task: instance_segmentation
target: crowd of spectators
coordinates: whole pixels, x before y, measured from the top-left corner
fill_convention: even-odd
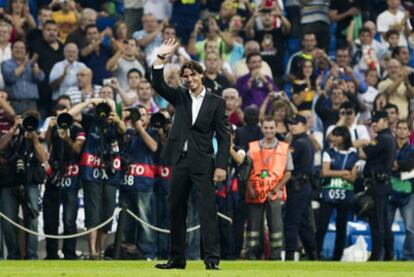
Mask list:
[[[181,43],[164,68],[166,82],[173,87],[183,85],[178,70],[185,61],[197,60],[205,69],[204,84],[208,92],[224,97],[233,136],[231,169],[228,182],[217,188],[219,210],[233,219],[233,225],[221,224],[223,259],[253,258],[243,236],[246,222],[245,188],[235,186],[233,180],[239,179],[248,151],[248,143],[263,138],[260,122],[270,116],[276,123],[276,139],[290,143],[292,139],[288,123],[297,113],[307,118],[307,132],[315,149],[314,174],[318,179],[324,163],[330,163],[329,151],[335,140],[335,129],[339,126],[347,126],[355,149],[376,140],[371,125],[371,112],[386,110],[391,130],[395,133],[401,121],[407,123],[409,142],[414,145],[414,62],[412,54],[414,47],[414,6],[411,1],[393,0],[185,0],[108,0],[104,1],[72,0],[10,0],[0,2],[0,136],[16,135],[23,114],[36,111],[41,124],[38,139],[47,154],[52,152],[46,136],[63,105],[83,127],[72,140],[88,143],[87,112],[103,98],[110,102],[117,126],[126,125],[126,132],[119,132],[127,138],[131,128],[142,134],[143,155],[149,156],[147,163],[157,164],[162,146],[166,138],[165,130],[149,125],[151,115],[162,112],[166,118],[174,118],[173,107],[153,89],[151,83],[151,70],[162,42],[173,38]],[[156,226],[168,228],[167,201],[168,185],[153,173],[150,183],[136,189],[135,203],[129,204],[139,216]],[[128,225],[126,240],[139,248],[147,259],[166,258],[168,253],[168,236],[158,233],[131,221]],[[26,244],[25,256],[13,255],[11,244],[19,244],[4,231],[10,259],[37,258],[34,241]],[[189,234],[189,258],[200,259],[200,234]],[[413,221],[408,221],[405,259],[414,259]],[[125,116],[127,109],[135,107],[141,112],[141,126],[130,125]],[[262,231],[261,251],[254,258],[269,257],[266,233]],[[189,208],[188,225],[198,224],[193,201]],[[318,229],[318,207],[313,222],[319,240],[323,242],[323,227]],[[7,163],[7,147],[0,143],[0,166]],[[91,258],[99,257],[101,248],[94,245],[96,238],[90,244]],[[0,211],[5,212],[4,201],[4,186],[0,185]],[[411,215],[414,211],[414,198],[411,191],[410,203],[406,207]],[[47,170],[51,162],[41,161],[39,150],[35,155]],[[116,187],[124,197],[122,179]],[[316,185],[314,203],[320,201]],[[76,258],[73,253],[66,252],[65,258]],[[8,223],[2,221],[3,229],[11,228]],[[30,222],[28,228],[37,228],[37,224]],[[87,222],[87,229],[94,224]],[[119,148],[123,147],[121,138]]]

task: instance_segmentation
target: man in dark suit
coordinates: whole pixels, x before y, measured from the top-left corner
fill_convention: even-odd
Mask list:
[[[230,143],[230,133],[228,120],[225,114],[225,100],[208,92],[202,83],[204,74],[203,69],[198,63],[191,61],[184,63],[181,68],[179,74],[183,80],[185,88],[171,88],[164,82],[163,69],[166,57],[173,53],[178,45],[173,38],[161,44],[153,70],[153,86],[158,93],[175,107],[175,117],[163,154],[168,155],[172,166],[172,174],[169,195],[169,202],[171,217],[171,241],[169,262],[155,266],[160,269],[170,269],[179,268],[184,269],[186,265],[185,258],[186,223],[187,203],[189,194],[193,185],[195,186],[197,208],[199,213],[201,225],[201,231],[206,269],[218,269],[220,253],[219,238],[215,199],[215,188],[213,184],[224,181],[226,177],[226,170],[229,157]],[[214,132],[218,142],[218,149],[215,160],[212,142]]]

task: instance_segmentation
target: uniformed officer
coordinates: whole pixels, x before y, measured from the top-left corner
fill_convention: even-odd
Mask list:
[[[306,133],[307,129],[306,124],[306,118],[300,115],[296,115],[292,120],[288,122],[290,131],[293,136],[293,140],[291,145],[291,149],[294,167],[292,174],[292,178],[287,186],[287,198],[285,210],[284,227],[285,242],[286,260],[293,260],[295,252],[298,250],[298,238],[299,234],[309,260],[316,260],[317,256],[315,234],[310,222],[309,211],[312,195],[312,190],[310,177],[312,173],[314,158],[314,148],[312,142]]]
[[[382,253],[385,243],[387,219],[386,212],[386,206],[387,200],[391,192],[391,188],[390,175],[396,151],[396,142],[389,127],[388,116],[387,111],[379,111],[372,114],[371,118],[373,130],[378,134],[377,138],[367,145],[360,148],[359,156],[367,161],[363,171],[367,191],[374,201],[374,206],[369,215],[369,222],[371,230],[372,247],[372,251],[370,259],[372,261],[380,260],[382,257]]]

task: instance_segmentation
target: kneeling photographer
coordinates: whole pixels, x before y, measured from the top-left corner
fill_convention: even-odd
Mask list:
[[[45,178],[45,171],[43,165],[47,160],[48,153],[40,142],[36,130],[38,126],[40,116],[37,111],[31,110],[26,112],[22,115],[23,120],[18,117],[9,132],[1,137],[0,147],[0,151],[5,151],[5,156],[6,164],[2,167],[6,166],[10,176],[1,182],[0,191],[1,212],[15,222],[19,222],[19,206],[22,206],[24,221],[24,226],[29,229],[37,232],[38,227],[39,203],[39,185],[43,183]],[[4,220],[2,225],[8,254],[8,259],[38,259],[37,249],[38,237],[25,233],[25,257],[20,254],[19,246],[18,229]]]
[[[155,166],[153,156],[158,147],[158,137],[155,129],[149,127],[150,119],[147,109],[140,105],[136,108],[129,108],[124,111],[125,121],[129,124],[129,120],[132,128],[128,128],[125,135],[125,142],[123,146],[123,154],[124,178],[120,188],[120,202],[122,206],[128,208],[139,217],[150,224],[154,224],[152,209],[152,201],[154,192],[155,170]],[[155,259],[155,233],[150,228],[140,225],[133,219],[130,216],[125,234],[127,242],[133,244],[137,245],[147,259]]]
[[[125,131],[125,125],[115,113],[115,104],[113,100],[97,98],[88,100],[73,107],[68,113],[74,117],[81,113],[86,107],[90,108],[87,113],[82,113],[82,124],[87,135],[80,161],[80,170],[84,193],[85,215],[85,224],[87,229],[91,229],[105,221],[112,216],[115,209],[116,193],[119,186],[122,181],[121,160],[119,146]],[[89,239],[90,259],[99,259],[106,234],[111,229],[111,224],[108,224],[103,227],[90,233]]]
[[[44,233],[49,234],[58,235],[60,204],[63,208],[63,215],[64,235],[74,234],[77,230],[76,225],[78,206],[78,191],[80,187],[80,172],[79,163],[80,153],[86,138],[85,133],[81,125],[75,122],[72,116],[67,112],[70,106],[60,105],[58,104],[55,109],[57,117],[51,117],[49,123],[49,127],[46,134],[46,139],[50,155],[49,159],[48,176],[43,201]],[[76,259],[76,238],[63,240],[63,247],[62,251],[65,259]],[[46,250],[47,254],[46,259],[59,259],[58,253],[59,243],[57,239],[46,239]]]

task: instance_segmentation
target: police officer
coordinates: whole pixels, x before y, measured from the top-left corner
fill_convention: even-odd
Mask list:
[[[24,222],[25,227],[33,231],[37,231],[38,225],[38,217],[40,209],[39,204],[39,185],[43,183],[45,178],[45,171],[43,165],[47,160],[48,153],[40,142],[36,130],[40,115],[37,111],[31,110],[23,113],[23,123],[18,119],[15,124],[6,135],[1,137],[0,147],[0,151],[7,149],[6,156],[13,177],[12,181],[7,184],[2,184],[0,191],[1,212],[15,222],[18,222],[19,205],[21,205],[23,210]],[[7,259],[22,259],[19,249],[18,234],[17,228],[4,220],[2,224],[8,255]],[[26,234],[25,259],[38,259],[37,248],[38,237],[32,235]],[[1,180],[1,184],[6,180]]]
[[[271,248],[270,260],[280,259],[283,242],[282,229],[283,231],[282,214],[282,199],[285,195],[285,185],[289,181],[293,167],[292,157],[287,143],[276,140],[276,122],[273,117],[266,117],[262,123],[262,131],[264,135],[264,139],[258,141],[254,141],[249,144],[249,150],[248,154],[253,161],[253,165],[247,186],[246,197],[246,203],[248,203],[248,214],[247,235],[248,259],[256,259],[259,246],[259,242],[263,228],[263,217],[265,213],[269,230],[269,236]]]
[[[311,225],[310,218],[310,206],[312,195],[311,177],[313,168],[314,156],[314,148],[312,142],[307,135],[306,118],[300,115],[296,115],[288,122],[290,131],[293,137],[291,145],[291,149],[294,167],[292,174],[292,178],[287,186],[287,196],[284,219],[284,228],[285,242],[286,260],[291,260],[295,259],[295,252],[298,251],[298,241],[299,235],[309,259],[313,261],[317,259],[316,243],[314,231]]]
[[[359,152],[360,158],[365,159],[366,163],[363,173],[368,194],[373,198],[374,205],[369,214],[369,222],[371,230],[372,248],[372,252],[370,258],[371,261],[376,261],[382,259],[382,251],[385,245],[386,229],[387,223],[386,208],[387,200],[391,192],[391,186],[390,175],[396,151],[396,141],[389,127],[388,119],[388,115],[386,111],[379,111],[372,114],[372,128],[377,133],[377,137],[367,145],[361,148]],[[391,257],[385,257],[387,260]]]
[[[78,207],[78,191],[80,187],[80,174],[79,161],[80,155],[85,139],[85,133],[82,127],[79,123],[73,122],[73,118],[67,113],[70,107],[70,101],[67,106],[63,105],[57,105],[55,109],[57,117],[51,117],[49,123],[49,127],[46,135],[46,139],[50,153],[49,161],[48,176],[43,202],[44,233],[49,234],[58,235],[60,204],[63,208],[63,218],[64,234],[68,235],[76,233],[76,223]],[[62,251],[65,259],[76,259],[76,238],[63,240],[63,247]],[[46,238],[46,250],[47,254],[46,259],[59,259],[58,252],[58,240]]]
[[[83,110],[87,108],[91,108],[88,113],[82,113],[82,125],[85,129],[86,133],[86,139],[84,147],[81,154],[80,165],[82,184],[84,189],[85,221],[86,228],[90,229],[102,223],[112,216],[115,209],[116,195],[117,190],[122,180],[122,173],[120,152],[119,148],[125,129],[125,125],[115,113],[115,104],[112,100],[97,98],[90,99],[73,107],[69,112],[74,118]],[[101,250],[107,233],[111,229],[111,224],[107,224],[97,231],[92,231],[89,238],[90,259],[100,259]]]
[[[130,113],[136,112],[140,114],[140,119],[132,119],[133,115],[130,115],[132,128],[128,128],[125,134],[123,149],[124,173],[124,177],[120,187],[120,202],[122,206],[128,208],[139,217],[150,224],[154,224],[153,218],[152,201],[154,195],[155,167],[153,156],[158,147],[158,137],[156,132],[153,128],[149,127],[150,117],[147,110],[144,106],[139,105],[136,109],[131,111]],[[154,231],[147,227],[136,223],[135,219],[129,218],[126,234],[127,242],[137,245],[147,259],[155,259],[155,236]]]
[[[409,143],[410,130],[408,121],[404,120],[399,120],[394,124],[395,131],[395,135],[397,142],[397,149],[396,158],[393,164],[391,181],[392,185],[392,190],[390,198],[387,204],[388,225],[385,227],[389,228],[386,232],[385,258],[393,259],[393,243],[394,239],[391,229],[394,219],[396,210],[399,210],[403,220],[405,228],[405,238],[403,246],[403,250],[404,260],[414,260],[414,202],[413,185],[414,179],[408,179],[403,178],[403,172],[411,172],[414,168],[414,146]]]

